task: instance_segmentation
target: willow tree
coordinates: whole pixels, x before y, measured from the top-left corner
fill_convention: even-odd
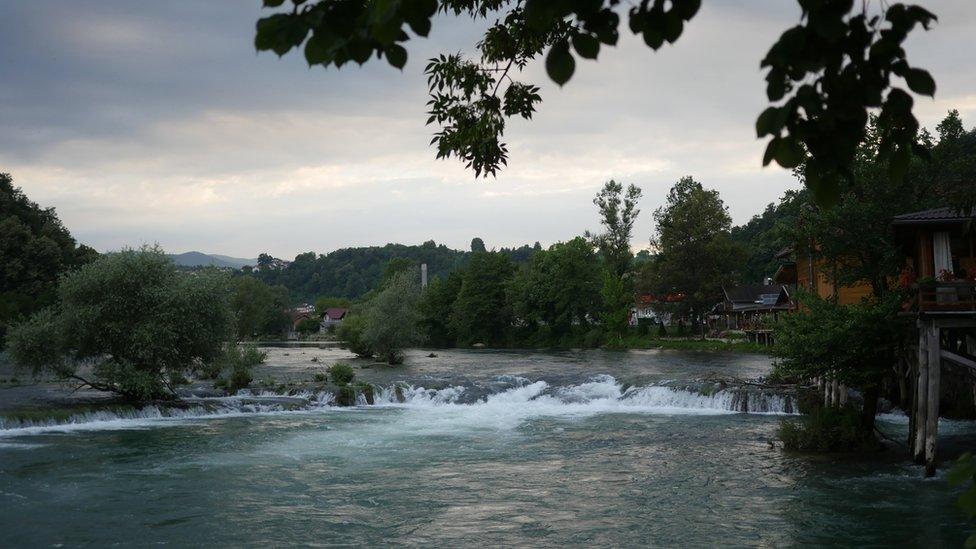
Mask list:
[[[12,327],[8,334],[9,354],[17,365],[31,368],[36,372],[46,371],[66,380],[74,380],[96,389],[115,392],[138,401],[173,396],[175,385],[196,368],[204,369],[221,357],[224,344],[233,332],[233,316],[228,305],[225,276],[209,271],[190,274],[178,272],[162,250],[154,247],[137,251],[130,250],[108,254],[66,276],[59,282],[57,302],[36,314],[27,321]]]
[[[427,123],[439,126],[433,138],[437,158],[456,157],[478,176],[495,175],[507,162],[508,149],[502,138],[508,118],[530,119],[542,99],[538,85],[516,79],[528,65],[545,54],[545,68],[551,81],[564,86],[576,72],[577,58],[597,59],[604,47],[617,45],[622,28],[638,36],[654,51],[677,41],[699,11],[701,0],[387,0],[290,0],[262,0],[265,6],[278,11],[256,22],[255,48],[282,55],[293,49],[302,49],[309,66],[340,67],[349,62],[364,63],[375,56],[402,70],[409,56],[404,45],[415,37],[427,37],[438,13],[477,19],[495,19],[477,44],[477,54],[441,54],[425,65],[430,97]],[[774,162],[789,169],[804,165],[806,184],[823,204],[836,199],[838,178],[850,173],[872,109],[880,110],[882,145],[878,152],[890,161],[890,174],[900,180],[917,145],[912,138],[918,127],[910,92],[933,97],[937,85],[927,71],[910,65],[903,45],[912,30],[919,25],[927,29],[937,16],[917,5],[865,0],[797,0],[802,12],[800,22],[783,32],[759,64],[766,74],[766,95],[770,105],[756,118],[757,137],[769,137],[762,164]]]

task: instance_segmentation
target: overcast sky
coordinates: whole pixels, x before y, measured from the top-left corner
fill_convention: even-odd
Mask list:
[[[250,258],[264,251],[286,259],[307,250],[324,253],[341,247],[434,241],[463,249],[477,235],[490,247],[557,242],[599,227],[591,198],[609,177],[641,186],[645,192],[633,245],[644,248],[653,226],[651,216],[679,176],[691,175],[720,192],[737,224],[745,221],[796,183],[785,169],[760,167],[764,143],[754,138],[753,122],[765,105],[760,59],[781,32],[798,21],[799,10],[787,0],[707,1],[678,43],[655,53],[627,33],[617,48],[603,49],[598,62],[581,61],[571,82],[561,90],[545,78],[541,58],[519,78],[541,84],[543,101],[533,121],[508,125],[509,167],[495,179],[477,180],[455,160],[436,161],[428,143],[434,128],[425,126],[424,60],[437,52],[471,51],[484,24],[444,17],[436,21],[431,38],[409,41],[409,61],[403,73],[379,61],[340,70],[309,69],[300,54],[257,54],[252,46],[254,21],[262,15],[258,0],[135,2],[129,0],[97,2],[0,0],[0,165],[35,202],[55,208],[77,239],[102,251],[155,242],[172,252],[195,250]],[[916,110],[923,124],[932,128],[950,107],[959,109],[968,128],[976,121],[976,2],[968,0],[922,2],[941,18],[935,30],[915,36],[908,46],[910,62],[930,70],[939,84],[936,100],[919,98]]]

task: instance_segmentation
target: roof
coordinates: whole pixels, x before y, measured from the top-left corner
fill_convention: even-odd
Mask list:
[[[327,308],[325,312],[325,316],[333,320],[338,320],[344,317],[348,312],[348,308],[332,307],[334,308]]]
[[[737,304],[757,304],[769,306],[777,304],[782,300],[788,300],[788,293],[782,284],[767,285],[759,284],[752,284],[733,287],[729,288],[723,287],[723,291],[727,301]]]
[[[973,220],[976,216],[976,209],[971,209],[968,215],[962,209],[953,207],[939,208],[903,214],[893,217],[892,225],[908,225],[938,223],[955,223]]]
[[[786,246],[777,252],[773,257],[777,259],[782,259],[787,258],[793,254],[795,250],[793,246]]]

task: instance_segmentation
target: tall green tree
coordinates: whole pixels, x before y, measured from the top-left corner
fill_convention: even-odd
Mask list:
[[[293,0],[290,5],[256,22],[255,48],[282,54],[301,48],[309,65],[340,67],[351,61],[362,64],[375,55],[402,70],[409,56],[403,44],[415,36],[428,36],[437,13],[480,19],[497,16],[479,41],[474,59],[459,53],[430,58],[425,70],[430,94],[427,123],[440,126],[432,141],[438,158],[456,157],[478,175],[495,175],[507,162],[507,146],[501,140],[508,118],[530,119],[541,101],[538,86],[515,79],[533,60],[545,54],[545,68],[551,80],[562,86],[575,74],[576,58],[596,59],[603,47],[617,45],[625,4],[617,0],[415,0],[403,2],[343,0]],[[847,0],[797,0],[802,12],[800,23],[784,31],[761,61],[770,106],[759,115],[755,124],[758,137],[770,137],[763,160],[764,166],[773,161],[788,169],[804,164],[806,184],[822,204],[837,198],[837,179],[850,173],[858,145],[864,137],[870,110],[880,109],[882,142],[879,154],[894,161],[888,165],[895,180],[903,177],[905,161],[911,157],[914,133],[919,126],[912,112],[913,97],[891,80],[903,79],[909,91],[933,97],[936,84],[927,71],[910,65],[903,44],[916,26],[928,27],[937,17],[919,5]],[[677,41],[698,12],[702,0],[650,0],[630,3],[625,27],[655,50]],[[265,7],[282,8],[285,0],[264,0]]]
[[[488,345],[505,344],[511,323],[511,310],[506,297],[508,284],[515,272],[515,265],[507,256],[496,252],[474,253],[468,265],[463,272],[461,286],[451,316],[451,323],[459,344],[466,345],[481,343]]]
[[[601,264],[590,243],[581,236],[567,242],[554,244],[547,250],[536,253],[528,265],[519,274],[512,284],[510,292],[513,312],[518,323],[536,343],[559,344],[584,331],[600,312]]]
[[[215,272],[179,273],[162,250],[154,247],[108,254],[64,277],[59,284],[57,302],[10,329],[7,337],[9,352],[15,363],[38,372],[49,371],[62,378],[75,380],[93,388],[115,392],[136,400],[171,397],[176,384],[195,368],[204,367],[219,359],[224,344],[233,332],[233,317],[227,301],[225,276]],[[90,375],[86,366],[92,364]]]
[[[362,340],[377,356],[392,365],[402,363],[404,349],[421,343],[424,339],[419,323],[421,317],[418,307],[420,299],[420,286],[418,273],[402,271],[393,275],[387,283],[366,305],[364,315],[364,329],[362,333]]]
[[[8,326],[53,303],[56,299],[57,284],[59,277],[95,259],[99,255],[93,249],[84,245],[78,245],[58,218],[53,208],[43,209],[31,200],[18,188],[13,186],[13,178],[8,174],[0,172],[0,348]]]
[[[721,298],[721,287],[731,282],[742,253],[730,238],[731,218],[717,191],[706,189],[691,177],[687,176],[680,179],[670,190],[665,205],[655,211],[656,233],[651,243],[658,251],[653,272],[656,279],[651,283],[660,293],[684,293],[684,299],[679,306],[680,313],[687,314],[694,322],[701,322],[706,314]]]
[[[757,284],[775,273],[781,261],[775,257],[778,252],[795,244],[795,228],[810,200],[806,190],[795,191],[790,189],[776,204],[768,204],[762,213],[754,216],[747,223],[731,228],[731,239],[743,250],[743,260],[737,271],[737,280],[741,283]]]
[[[434,278],[423,293],[419,305],[421,329],[426,333],[428,344],[435,347],[451,347],[457,344],[457,335],[451,320],[451,316],[462,285],[462,271],[455,271],[442,278]]]
[[[238,339],[246,339],[254,336],[269,335],[279,335],[290,327],[290,319],[287,313],[289,298],[287,289],[282,286],[270,286],[253,276],[243,275],[230,280],[230,304],[235,317],[235,334]]]
[[[637,206],[642,194],[641,189],[633,184],[628,185],[625,190],[623,185],[613,180],[609,180],[593,200],[599,211],[604,232],[592,236],[593,240],[600,252],[608,269],[620,278],[632,268],[633,255],[630,249],[634,223],[640,212]]]

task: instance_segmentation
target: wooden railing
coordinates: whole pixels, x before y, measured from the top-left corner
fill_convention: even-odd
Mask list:
[[[917,306],[919,312],[976,312],[976,282],[968,281],[953,281],[949,282],[920,283],[918,287]]]

